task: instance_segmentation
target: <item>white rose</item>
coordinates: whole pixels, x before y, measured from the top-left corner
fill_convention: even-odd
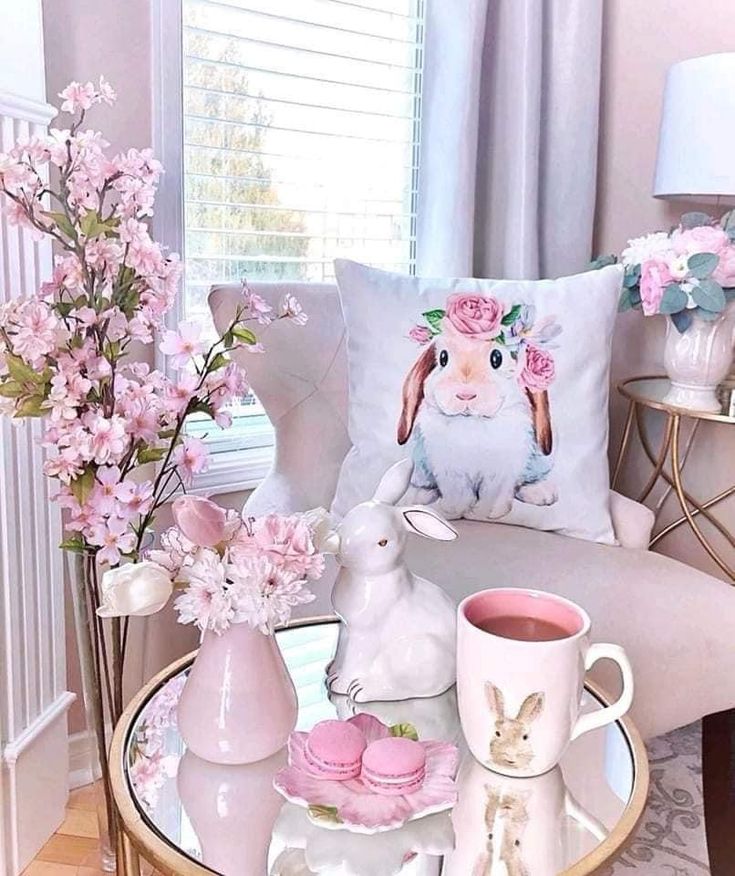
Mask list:
[[[103,576],[101,584],[102,594],[102,604],[96,613],[101,617],[148,616],[160,611],[167,603],[173,591],[173,584],[168,571],[159,564],[149,561],[124,565],[107,571]]]

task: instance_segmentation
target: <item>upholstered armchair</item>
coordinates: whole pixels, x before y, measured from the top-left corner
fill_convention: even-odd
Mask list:
[[[457,601],[472,591],[494,586],[526,586],[553,591],[575,600],[587,610],[593,621],[593,640],[619,643],[626,649],[635,670],[636,691],[632,714],[644,738],[661,734],[713,713],[722,713],[705,721],[705,779],[711,789],[707,807],[707,825],[711,854],[715,844],[732,843],[733,830],[726,825],[733,814],[729,757],[733,739],[735,696],[735,589],[727,583],[663,555],[646,550],[654,517],[646,507],[612,492],[611,503],[618,546],[608,546],[521,527],[461,520],[456,522],[460,538],[449,544],[414,538],[407,556],[415,571],[442,585]],[[265,355],[241,354],[253,387],[275,427],[276,453],[269,475],[248,499],[246,509],[256,515],[270,510],[293,511],[330,505],[344,456],[349,448],[345,330],[336,286],[323,284],[253,284],[253,290],[275,305],[286,291],[294,293],[310,317],[306,327],[297,329],[281,320],[264,330]],[[229,322],[242,295],[238,286],[217,286],[211,291],[210,304],[216,324],[222,329]],[[318,601],[305,607],[311,615],[331,612],[330,589],[335,572],[332,566],[318,588]],[[615,667],[602,663],[594,666],[593,678],[614,695],[620,684]]]

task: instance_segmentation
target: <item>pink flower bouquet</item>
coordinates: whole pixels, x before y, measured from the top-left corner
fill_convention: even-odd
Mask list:
[[[314,595],[306,588],[307,581],[319,579],[324,569],[324,558],[315,545],[315,533],[304,515],[285,516],[273,514],[260,518],[242,518],[234,511],[225,511],[209,500],[187,496],[176,499],[173,509],[177,525],[161,535],[162,549],[150,551],[150,559],[167,569],[173,582],[184,589],[174,603],[181,623],[194,623],[201,631],[210,630],[220,635],[234,623],[246,623],[266,634],[272,634],[276,626],[288,622],[293,606],[313,601]]]
[[[678,226],[668,232],[656,232],[629,240],[619,259],[625,268],[624,286],[619,309],[641,309],[644,315],[667,314],[681,334],[687,330],[696,316],[706,320],[715,320],[735,294],[735,220],[732,213],[727,213],[718,221],[703,213],[683,214]],[[607,256],[597,259],[594,265],[598,267],[617,262],[617,256]]]

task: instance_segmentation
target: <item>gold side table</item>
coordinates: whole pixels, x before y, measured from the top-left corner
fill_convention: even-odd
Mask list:
[[[653,468],[650,476],[636,499],[644,503],[661,480],[667,485],[664,500],[672,490],[677,498],[682,512],[681,516],[656,531],[656,525],[649,547],[654,546],[682,525],[688,525],[705,551],[724,573],[735,583],[735,537],[711,510],[735,493],[735,484],[703,501],[695,498],[684,486],[684,469],[692,450],[701,425],[707,421],[724,426],[735,426],[735,393],[724,387],[721,394],[722,408],[717,412],[702,412],[674,406],[664,401],[670,387],[669,379],[659,376],[632,378],[619,383],[617,389],[629,402],[623,437],[614,469],[612,484],[615,488],[635,431],[645,454]],[[645,409],[660,411],[666,416],[659,449],[654,448],[643,414]],[[726,556],[712,542],[698,524],[702,517],[718,532],[733,551],[732,557]],[[685,439],[682,433],[683,420],[691,421],[691,428]],[[663,506],[663,500],[659,500],[657,511]]]

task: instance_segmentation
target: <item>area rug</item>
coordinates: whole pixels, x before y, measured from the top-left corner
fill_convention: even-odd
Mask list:
[[[647,807],[640,822],[634,839],[614,865],[601,871],[600,876],[623,876],[634,873],[649,876],[700,876],[711,873],[708,865],[703,806],[701,751],[701,724],[698,722],[649,741],[650,788]]]

